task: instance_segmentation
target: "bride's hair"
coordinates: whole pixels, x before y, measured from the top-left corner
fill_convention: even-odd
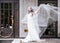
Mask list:
[[[32,7],[28,7],[28,13],[34,12],[33,8]]]

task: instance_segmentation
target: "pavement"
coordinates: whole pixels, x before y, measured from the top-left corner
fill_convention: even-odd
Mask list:
[[[22,42],[20,39],[20,43],[60,43],[60,39],[46,39],[45,41],[35,42],[37,41],[33,42]]]

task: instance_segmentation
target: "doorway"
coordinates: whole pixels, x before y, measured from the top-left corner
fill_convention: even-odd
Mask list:
[[[19,19],[19,15],[18,17],[19,13],[19,1],[17,0],[8,1],[10,0],[7,1],[7,0],[6,1],[2,0],[0,2],[0,38],[18,38],[19,36],[19,21],[18,23]],[[17,6],[17,7],[16,8],[16,6]]]
[[[58,33],[57,34],[58,30],[57,32],[58,28],[58,21],[53,22],[50,26],[49,24],[46,30],[43,34],[41,38],[57,38],[58,36],[57,37]],[[58,5],[58,1],[56,0],[38,0],[38,6],[41,4],[49,4],[57,7]],[[58,18],[58,17],[57,16],[57,18]]]

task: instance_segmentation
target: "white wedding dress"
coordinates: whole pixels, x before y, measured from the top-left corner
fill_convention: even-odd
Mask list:
[[[40,39],[38,34],[40,34],[37,32],[40,32],[36,29],[40,28],[36,26],[38,26],[37,23],[39,23],[34,21],[36,20],[34,16],[32,16],[31,12],[29,15],[28,13],[27,20],[28,30],[28,34],[26,38],[27,39],[30,41],[33,41],[31,40],[35,41],[39,41]],[[34,14],[33,13],[33,15],[34,15]]]
[[[22,22],[27,24],[27,27],[28,27],[28,33],[25,39],[22,39],[23,42],[29,42],[29,41],[41,41],[40,37],[42,36],[42,35],[45,31],[48,25],[48,21],[49,21],[49,19],[52,17],[50,16],[50,5],[41,4],[36,12],[33,15],[30,13],[26,15],[25,18],[22,21]],[[42,28],[38,27],[41,26],[41,27],[46,27],[43,31],[41,31]],[[54,18],[51,19],[56,20]],[[40,36],[39,34],[41,34]],[[39,16],[39,19],[38,16]],[[39,15],[40,15],[40,16]],[[53,16],[54,17],[54,16]]]

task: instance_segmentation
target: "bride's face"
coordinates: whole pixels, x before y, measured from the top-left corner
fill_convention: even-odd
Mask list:
[[[32,7],[28,7],[28,13],[34,12]]]

